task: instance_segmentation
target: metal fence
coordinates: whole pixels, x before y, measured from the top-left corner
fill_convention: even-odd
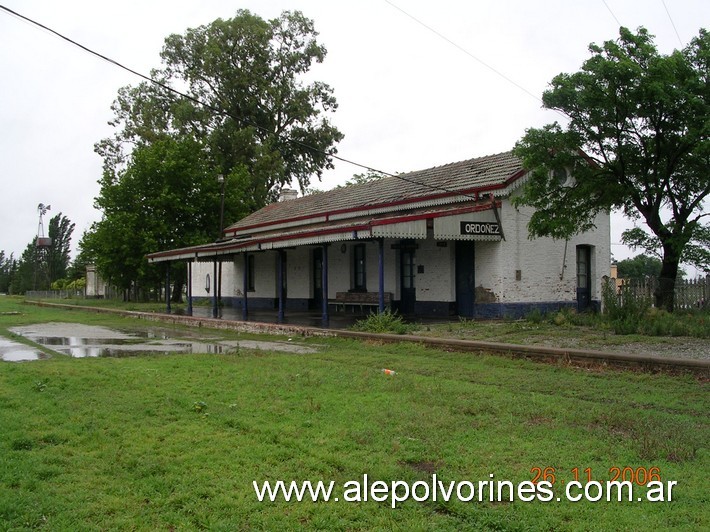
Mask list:
[[[85,293],[83,289],[79,290],[59,290],[37,291],[27,291],[25,296],[29,298],[48,299],[66,299],[70,298],[85,299]]]
[[[112,299],[128,301],[162,301],[163,297],[162,293],[155,293],[151,291],[140,289],[122,290],[114,286],[106,285],[102,285],[100,293],[93,295],[86,295],[86,289],[76,290],[28,290],[24,295],[29,298],[42,299]]]

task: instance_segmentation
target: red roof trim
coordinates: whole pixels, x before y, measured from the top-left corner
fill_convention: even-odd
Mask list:
[[[345,233],[350,233],[355,231],[368,230],[370,229],[370,223],[351,226],[308,231],[307,232],[276,236],[274,237],[266,237],[259,239],[250,241],[249,245],[266,243],[305,238],[330,234]],[[244,247],[248,244],[246,244],[239,247]]]
[[[226,245],[222,247],[210,246],[203,246],[149,254],[148,257],[167,257],[192,253],[196,256],[202,251],[222,252],[236,250],[246,247],[267,243],[278,242],[331,234],[348,233],[355,231],[371,230],[371,227],[436,218],[489,210],[493,207],[492,203],[482,204],[435,212],[427,212],[373,220],[355,225],[336,228],[327,228],[282,235],[267,236],[242,242]],[[496,207],[501,208],[501,202],[496,200]]]
[[[278,235],[271,237],[265,237],[227,245],[220,247],[207,247],[207,246],[162,252],[154,253],[147,256],[150,257],[167,257],[189,253],[195,253],[195,257],[199,253],[205,251],[216,252],[226,252],[260,244],[288,240],[292,240],[330,234],[345,233],[350,233],[354,231],[370,230],[370,223],[344,227],[308,231],[300,233],[294,233],[286,235]]]
[[[460,214],[464,214],[474,212],[479,212],[492,209],[492,203],[488,203],[483,205],[477,205],[444,211],[406,215],[393,218],[388,218],[371,221],[371,226],[389,225],[397,223],[442,217],[452,216]],[[495,205],[500,208],[502,204],[498,200]]]
[[[454,192],[441,193],[428,196],[423,196],[392,202],[362,206],[353,207],[331,211],[327,211],[314,214],[292,217],[287,220],[282,220],[262,223],[239,227],[231,230],[225,230],[223,235],[236,235],[237,232],[242,232],[247,230],[276,225],[286,222],[300,221],[323,216],[328,220],[330,216],[337,214],[353,213],[355,212],[423,202],[448,197],[473,194],[477,195],[483,192],[499,190],[505,188],[525,174],[525,170],[521,169],[510,177],[500,184],[461,190]]]

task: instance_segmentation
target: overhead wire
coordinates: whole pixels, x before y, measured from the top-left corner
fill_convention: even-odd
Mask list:
[[[218,114],[229,117],[236,121],[270,133],[268,129],[261,126],[244,117],[236,117],[227,111],[174,88],[160,81],[126,66],[119,62],[84,45],[37,21],[0,4],[1,9],[22,20],[38,27],[83,50],[111,64],[159,87]],[[377,169],[371,166],[359,163],[315,147],[289,137],[282,137],[282,140],[351,165],[426,188],[470,198],[476,200],[474,196],[444,187],[420,182],[414,179],[408,178],[400,174],[395,174]]]
[[[459,50],[506,81],[536,100],[544,106],[544,103],[542,99],[514,80],[499,70],[495,68],[474,54],[445,35],[411,14],[389,0],[383,0],[388,4],[420,25]],[[560,110],[555,108],[549,108],[564,118],[569,118],[569,116]]]
[[[665,0],[661,0],[667,15],[670,21],[676,35],[681,46],[682,48],[683,44],[683,43],[675,24],[667,6]]]
[[[607,9],[618,25],[620,27],[622,26],[621,22],[619,20],[608,4],[606,0],[602,0]]]
[[[672,26],[679,43],[683,47],[683,42],[672,17],[665,1],[666,0],[660,0],[663,6],[667,16]],[[623,26],[619,20],[608,4],[606,0],[602,0],[602,1],[607,9],[619,26]]]
[[[388,4],[402,13],[423,27],[436,35],[476,61],[480,64],[488,69],[498,76],[527,94],[542,104],[541,98],[528,90],[517,82],[475,55],[468,50],[445,35],[403,9],[389,0],[383,0]]]

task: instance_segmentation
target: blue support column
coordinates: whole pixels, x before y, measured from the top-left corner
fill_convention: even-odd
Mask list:
[[[167,262],[166,275],[165,287],[166,299],[166,310],[167,314],[171,314],[171,304],[170,281],[170,264],[171,263]]]
[[[243,263],[243,294],[242,317],[243,321],[247,321],[248,317],[248,299],[247,295],[248,287],[248,278],[249,274],[248,269],[248,254],[245,252],[243,255],[244,258]]]
[[[218,271],[216,281],[217,303],[217,317],[220,318],[222,317],[222,296],[221,292],[222,284],[222,259],[218,263]]]
[[[218,315],[218,311],[217,290],[217,264],[216,259],[213,263],[213,276],[212,289],[213,293],[212,302],[212,317],[217,319]]]
[[[283,269],[284,263],[284,250],[277,250],[278,258],[278,280],[277,278],[278,286],[278,322],[283,324],[284,318],[284,289],[283,285],[284,275]]]
[[[323,295],[322,300],[322,321],[324,326],[328,326],[329,322],[328,303],[328,245],[324,244],[322,250],[322,291]]]
[[[379,261],[378,265],[379,283],[379,306],[378,304],[379,313],[381,314],[385,311],[384,292],[384,239],[380,238],[378,242],[378,257]]]
[[[188,260],[187,265],[187,308],[186,313],[189,317],[193,315],[192,294],[192,262]]]

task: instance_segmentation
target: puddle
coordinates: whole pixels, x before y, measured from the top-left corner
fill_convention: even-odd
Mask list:
[[[287,342],[263,341],[242,340],[240,341],[223,341],[222,344],[231,346],[235,350],[242,348],[246,349],[263,350],[273,350],[283,352],[298,354],[309,354],[318,352],[318,349],[313,347],[300,344]]]
[[[75,358],[92,357],[119,357],[134,356],[147,353],[201,353],[216,354],[235,353],[242,349],[251,349],[277,351],[299,354],[315,353],[317,349],[299,344],[284,342],[218,340],[192,339],[194,336],[187,334],[183,337],[179,332],[154,329],[139,333],[128,333],[100,326],[93,326],[70,323],[47,323],[11,328],[12,332],[58,352]],[[15,351],[11,350],[8,356],[3,355],[3,360],[15,360],[20,356],[31,357],[30,351],[34,351],[34,358],[18,358],[16,360],[32,360],[48,357],[44,353],[11,341],[16,345]],[[20,355],[19,348],[29,352],[24,355]]]
[[[76,337],[50,337],[32,336],[32,340],[43,345],[50,346],[80,346],[85,345],[87,341],[91,341],[92,339]],[[116,338],[110,340],[112,344],[121,345],[131,345],[140,342],[140,339],[124,339]],[[100,339],[94,339],[95,341],[99,342],[103,341]]]
[[[28,361],[49,358],[49,355],[39,350],[33,348],[29,346],[0,337],[0,360],[14,362]]]

